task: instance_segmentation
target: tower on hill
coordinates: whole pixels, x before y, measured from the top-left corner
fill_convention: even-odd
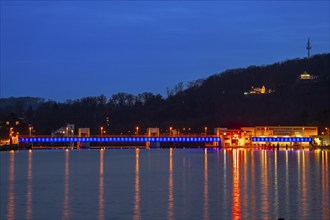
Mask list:
[[[308,58],[310,58],[310,52],[312,48],[311,46],[310,39],[311,38],[308,38],[307,45],[306,49],[307,49],[308,54]]]

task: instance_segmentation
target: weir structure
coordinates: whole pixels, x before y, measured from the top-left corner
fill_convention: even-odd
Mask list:
[[[161,136],[153,137],[141,135],[137,135],[135,136],[106,136],[76,137],[78,136],[72,137],[55,137],[47,136],[25,137],[19,137],[18,139],[19,143],[43,143],[47,144],[54,143],[79,143],[78,146],[82,143],[101,143],[105,144],[110,143],[108,144],[115,143],[145,143],[146,147],[148,148],[154,144],[151,143],[162,143],[166,142],[181,143],[205,143],[205,146],[217,147],[221,146],[221,141],[220,137],[212,136],[183,136],[185,135],[177,136]],[[211,143],[211,145],[207,145],[207,143]],[[159,146],[158,144],[154,146]]]

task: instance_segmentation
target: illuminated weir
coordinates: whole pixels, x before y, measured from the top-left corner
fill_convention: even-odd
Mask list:
[[[90,142],[115,143],[126,142],[130,143],[157,142],[188,142],[186,143],[193,142],[221,142],[220,137],[205,136],[201,137],[195,136],[177,136],[173,137],[173,136],[156,137],[134,136],[135,137],[129,136],[121,136],[115,137],[117,136],[105,137],[48,137],[44,136],[42,137],[21,137],[17,140],[21,143],[63,143],[86,142]],[[222,145],[217,145],[220,146]]]

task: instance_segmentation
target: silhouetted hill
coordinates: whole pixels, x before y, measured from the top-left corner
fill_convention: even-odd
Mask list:
[[[185,111],[186,117],[200,119],[201,123],[217,125],[215,124],[226,126],[249,125],[307,124],[317,124],[321,125],[325,123],[329,124],[330,96],[330,54],[315,55],[309,59],[296,59],[270,65],[257,67],[253,66],[243,69],[238,69],[228,70],[222,73],[211,76],[205,80],[200,84],[178,93],[168,100],[172,105],[171,109],[177,109],[177,112],[173,111],[173,117]],[[264,84],[266,88],[274,89],[276,93],[257,95],[244,95],[243,92],[251,90],[251,86],[262,87]],[[297,80],[300,75],[306,71],[313,75],[318,76],[318,80]]]
[[[63,103],[58,103],[35,98],[28,98],[29,102],[25,102],[22,98],[1,99],[0,110],[0,115],[4,116],[0,122],[3,130],[9,127],[3,126],[6,114],[15,114],[34,126],[37,133],[42,134],[49,134],[52,130],[62,126],[66,123],[73,123],[78,127],[90,127],[92,133],[96,134],[100,132],[100,125],[109,133],[124,133],[133,134],[134,128],[138,125],[142,134],[147,127],[159,127],[164,131],[171,126],[178,129],[193,133],[203,131],[204,126],[208,126],[210,131],[215,127],[233,127],[263,125],[305,125],[330,126],[330,54],[320,54],[307,59],[295,59],[264,66],[251,66],[247,68],[233,69],[199,80],[188,83],[185,87],[182,82],[168,92],[167,98],[150,93],[145,93],[134,95],[123,93],[114,94],[109,99],[103,95],[95,97],[87,97],[76,100],[69,100]],[[252,86],[261,87],[263,86],[276,92],[268,94],[243,95],[245,91],[249,91]],[[313,80],[298,80],[299,75],[306,71],[319,78]],[[15,108],[16,103],[22,100],[24,108]],[[22,129],[21,133],[28,133]]]

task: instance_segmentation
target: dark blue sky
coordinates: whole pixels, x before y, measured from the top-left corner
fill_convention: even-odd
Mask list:
[[[67,2],[59,1],[1,1],[1,97],[20,96],[31,96],[47,98],[59,101],[103,94],[109,97],[114,93],[121,92],[136,94],[146,91],[166,95],[166,88],[173,88],[180,80],[184,83],[211,75],[230,68],[245,67],[252,65],[262,65],[293,58],[306,56],[306,38],[311,37],[312,54],[329,53],[329,1],[312,1],[209,1],[205,2],[191,1],[141,1],[108,2],[76,1]]]

